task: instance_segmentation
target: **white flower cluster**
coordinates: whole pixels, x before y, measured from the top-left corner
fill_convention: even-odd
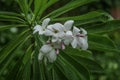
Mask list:
[[[86,50],[88,48],[87,37],[87,32],[82,28],[80,28],[80,29],[74,26],[73,25],[74,21],[73,20],[69,20],[64,23],[64,25],[60,23],[56,23],[48,25],[49,21],[50,23],[50,18],[45,18],[47,19],[43,20],[42,25],[36,25],[34,28],[34,32],[32,33],[34,33],[38,32],[40,36],[41,35],[44,35],[50,38],[49,39],[42,47],[41,47],[38,58],[40,60],[44,59],[42,58],[45,57],[47,58],[49,62],[54,62],[56,60],[57,56],[58,53],[59,55],[59,51],[60,49],[64,50],[65,48],[65,46],[67,46],[71,44],[72,47],[75,48],[80,48],[84,50]]]

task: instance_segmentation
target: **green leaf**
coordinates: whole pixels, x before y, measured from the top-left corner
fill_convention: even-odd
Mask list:
[[[18,3],[20,7],[26,18],[27,18],[28,12],[29,12],[29,8],[28,1],[26,0],[17,0]]]
[[[29,60],[24,66],[24,70],[23,74],[24,80],[31,80],[31,73],[32,75],[31,70],[31,60]]]
[[[94,72],[103,72],[103,70],[101,66],[99,65],[94,61],[89,58],[93,58],[91,57],[92,55],[93,54],[89,51],[82,50],[78,49],[68,48],[69,49],[65,49],[64,52],[68,55],[69,55],[74,58],[77,62],[85,66],[89,71]]]
[[[68,80],[66,76],[62,71],[63,70],[59,69],[60,68],[56,66],[57,64],[54,66],[54,77],[53,75],[54,78],[52,79],[57,80]]]
[[[60,69],[60,70],[62,73],[63,74],[69,79],[66,80],[81,80],[80,76],[77,75],[78,73],[76,69],[70,64],[63,59],[62,60],[59,56],[58,61],[60,61],[56,63],[59,63],[55,65]]]
[[[12,80],[16,78],[14,77],[18,74],[16,74],[19,70],[19,68],[23,65],[22,62],[23,57],[22,57],[18,60],[17,60],[13,66],[15,66],[9,71],[9,75],[4,79],[9,80],[7,79]]]
[[[108,16],[108,14],[104,12],[92,11],[93,12],[89,12],[89,13],[78,16],[69,17],[59,18],[52,19],[52,21],[61,21],[74,20],[75,21],[75,25],[81,25],[95,22],[104,22],[110,20],[112,20],[110,16],[109,14]],[[97,19],[97,20],[96,21],[96,19]]]
[[[0,31],[7,29],[9,29],[15,27],[29,27],[27,25],[23,25],[19,24],[21,25],[18,24],[16,25],[0,25]]]
[[[29,8],[32,6],[33,0],[29,0],[28,4]],[[30,10],[31,10],[31,9],[30,8]]]
[[[35,20],[38,15],[41,16],[38,14],[40,14],[44,7],[46,7],[47,1],[48,0],[35,0],[34,3],[34,16],[33,20]]]
[[[34,53],[34,55],[33,55],[33,78],[34,78],[34,80],[38,80],[42,78],[40,75],[44,75],[44,73],[40,73],[41,72],[41,69],[40,68],[44,69],[44,68],[42,68],[43,66],[42,65],[41,66],[39,65],[39,61],[38,61],[38,54],[39,54],[39,51],[38,51],[39,49],[37,48],[35,49],[36,52]],[[42,66],[42,67],[41,67]]]
[[[103,73],[104,72],[102,67],[96,62],[90,59],[83,57],[74,55],[70,56],[72,57],[79,63],[85,66],[90,72],[95,73]],[[79,53],[78,52],[78,54],[79,54]]]
[[[12,53],[18,46],[23,45],[25,41],[25,43],[30,36],[26,37],[26,35],[28,35],[28,34],[26,34],[28,32],[28,30],[25,31],[18,36],[18,38],[16,40],[14,40],[7,45],[0,51],[0,64],[1,66],[0,66],[0,75],[2,74],[3,71],[4,71],[4,69],[6,69],[7,66],[9,65],[10,62],[13,58],[15,54]],[[8,59],[10,59],[8,60]],[[3,66],[5,66],[3,67]],[[5,65],[4,65],[5,64]]]
[[[34,13],[36,17],[37,15],[38,14],[42,4],[42,0],[35,0],[34,3]]]
[[[38,16],[40,17],[42,14],[42,12],[43,14],[45,10],[52,5],[58,1],[59,0],[52,0],[48,1],[45,5],[46,5],[45,7],[43,3],[42,6],[39,12]]]
[[[68,3],[64,6],[52,12],[46,16],[45,17],[45,18],[51,16],[51,18],[54,18],[59,16],[67,12],[76,8],[80,6],[82,6],[89,3],[97,1],[95,0],[75,0],[73,1],[72,1]]]
[[[31,71],[32,73],[31,68],[31,63],[32,59],[31,61],[31,55],[33,54],[32,51],[33,45],[34,44],[30,45],[26,51],[22,60],[22,61],[24,65],[23,66],[24,72],[23,70],[23,75],[22,75],[25,80],[30,80],[32,76],[30,75],[32,74]]]
[[[31,57],[33,50],[32,52],[33,44],[31,44],[26,51],[24,56],[23,61],[22,59],[24,66],[29,60],[30,62]]]
[[[89,49],[101,51],[111,51],[115,52],[120,53],[120,52],[116,47],[116,46],[112,40],[107,37],[99,35],[91,34],[87,35],[90,37],[88,37],[89,41],[88,39],[89,45]]]
[[[44,66],[45,70],[44,69],[46,76],[46,80],[53,80],[52,71],[53,65],[48,63],[47,66],[44,62]]]
[[[20,66],[19,70],[16,75],[15,77],[14,75],[15,79],[16,80],[23,80],[23,76],[22,78],[24,70],[23,64],[22,66]]]
[[[9,12],[4,11],[6,12],[2,11],[0,11],[0,15],[12,16],[17,17],[21,17],[22,19],[22,15],[18,14],[19,13]]]
[[[105,33],[109,32],[120,29],[120,20],[111,20],[113,21],[109,21],[101,24],[98,24],[94,26],[90,26],[86,28],[89,34],[90,33]]]
[[[25,23],[25,22],[22,16],[19,14],[11,12],[0,12],[0,21],[5,21],[14,22],[21,23]]]
[[[65,73],[64,71],[66,71],[66,74],[65,75],[68,77],[68,79],[70,79],[70,80],[90,80],[90,76],[89,76],[89,73],[88,70],[82,65],[75,61],[73,58],[69,56],[68,54],[65,53],[60,53],[62,55],[62,57],[61,56],[59,56],[60,57],[60,60],[61,62],[59,62],[60,63],[59,66],[61,66],[61,67],[64,66],[64,69],[61,71]],[[70,69],[68,69],[69,67]],[[71,73],[70,75],[69,73]],[[67,75],[69,75],[69,77]],[[66,70],[63,70],[66,69]],[[71,69],[71,72],[70,72]],[[76,77],[75,76],[76,76]],[[78,76],[78,77],[77,76]],[[76,78],[76,79],[75,79]]]
[[[91,52],[87,50],[76,49],[71,47],[68,47],[63,51],[69,55],[75,55],[85,57],[91,57],[92,56],[92,52]]]

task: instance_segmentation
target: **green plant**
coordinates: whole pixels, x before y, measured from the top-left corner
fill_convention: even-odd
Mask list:
[[[18,38],[14,39],[0,51],[0,79],[3,80],[55,80],[90,80],[90,74],[95,73],[103,73],[103,70],[100,65],[97,64],[92,57],[92,52],[94,53],[98,51],[103,52],[111,52],[120,53],[113,41],[107,36],[103,35],[106,34],[112,31],[120,28],[120,20],[113,20],[111,16],[108,14],[104,12],[100,11],[94,11],[83,14],[78,16],[74,16],[62,17],[60,16],[78,7],[98,1],[96,0],[71,0],[66,4],[59,8],[54,10],[47,13],[46,12],[51,6],[60,2],[60,0],[17,0],[18,3],[20,7],[21,11],[20,13],[8,12],[0,12],[0,20],[2,24],[0,26],[0,31],[14,27],[17,27],[22,28],[20,34],[16,37]],[[38,56],[39,50],[42,45],[42,41],[46,40],[45,39],[44,37],[40,38],[37,34],[33,34],[33,29],[36,24],[41,24],[41,23],[44,19],[49,17],[51,19],[51,23],[58,22],[56,21],[63,22],[67,20],[74,20],[75,22],[75,26],[80,27],[84,27],[88,32],[88,34],[89,50],[73,49],[70,47],[60,52],[57,59],[54,63],[44,63],[44,59],[42,62],[38,61]],[[21,51],[19,50],[23,51],[19,53],[18,50]],[[6,24],[7,21],[10,24]]]

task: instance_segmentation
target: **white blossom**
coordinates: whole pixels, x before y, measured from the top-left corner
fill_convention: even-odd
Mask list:
[[[56,59],[57,57],[57,53],[56,55],[55,50],[51,45],[47,44],[45,45],[43,45],[40,50],[39,52],[38,59],[38,60],[42,60],[44,56],[45,57],[47,58],[49,62],[54,62]]]
[[[80,29],[74,26],[73,25],[74,21],[73,20],[69,20],[67,21],[63,24],[60,23],[48,24],[50,20],[50,18],[45,18],[47,19],[43,20],[42,25],[37,25],[34,27],[34,31],[33,33],[39,32],[38,33],[40,34],[38,35],[43,35],[49,38],[48,39],[46,42],[40,49],[38,57],[39,60],[43,60],[43,58],[45,58],[50,62],[54,62],[56,60],[57,56],[59,53],[60,49],[64,50],[67,45],[68,47],[70,43],[72,47],[75,48],[80,48],[84,50],[86,50],[88,48],[87,37],[87,31],[82,28],[80,28]]]
[[[56,24],[50,25],[48,26],[45,32],[45,35],[48,36],[52,36],[52,40],[50,41],[55,42],[61,42],[62,39],[65,35],[64,30],[64,26],[63,25],[59,23],[54,23]]]
[[[33,34],[37,32],[40,34],[38,35],[43,35],[48,24],[50,20],[50,18],[45,18],[47,19],[43,20],[42,25],[37,25],[34,27],[34,31]]]
[[[68,45],[72,42],[73,38],[73,36],[72,38],[73,34],[71,30],[72,26],[74,22],[73,20],[69,20],[64,23],[64,28],[65,34],[64,41],[65,45]]]
[[[86,35],[87,33],[83,28],[79,29],[76,27],[73,28],[73,33],[74,37],[73,35],[74,38],[71,44],[73,48],[75,48],[79,47],[84,50],[86,50],[88,48],[87,37]],[[81,34],[80,32],[81,30]]]

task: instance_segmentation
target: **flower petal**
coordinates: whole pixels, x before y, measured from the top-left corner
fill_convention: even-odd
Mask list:
[[[48,24],[50,22],[50,18],[47,18],[43,20],[42,24],[42,28],[45,29],[45,28]]]
[[[72,38],[72,34],[73,35],[71,31],[67,31],[66,34],[66,36],[71,36]]]
[[[46,36],[52,36],[54,33],[50,30],[46,29],[44,33]]]
[[[86,39],[82,37],[79,37],[78,40],[78,46],[82,48],[80,49],[86,50],[88,48],[88,44]]]
[[[34,34],[39,31],[35,30],[34,29],[33,34]]]
[[[33,34],[37,32],[39,32],[39,35],[45,34],[44,33],[42,26],[38,25],[37,24],[34,28],[34,30]]]
[[[72,44],[73,38],[68,38],[64,40],[64,44],[67,45],[69,45],[71,42]]]
[[[52,39],[52,41],[53,43],[58,41],[58,37],[53,36]]]
[[[43,58],[44,54],[40,52],[38,55],[38,60],[40,60],[40,62]]]
[[[65,45],[69,45],[73,40],[73,36],[71,31],[67,31],[65,37],[64,36],[64,41]]]
[[[33,34],[39,31],[40,29],[41,31],[41,26],[40,25],[36,25],[33,29],[34,29]]]
[[[56,37],[59,37],[61,39],[65,37],[65,33],[63,32],[58,32],[57,34],[56,32]]]
[[[43,45],[40,50],[41,52],[47,54],[45,53],[49,53],[52,49],[53,48],[49,45]]]
[[[76,48],[77,46],[77,41],[76,37],[75,37],[71,44],[73,48]]]
[[[74,26],[73,30],[73,34],[76,35],[80,32],[80,29]]]
[[[39,27],[42,27],[40,25],[36,25],[34,28],[35,31],[37,29],[38,31]]]
[[[64,26],[66,30],[66,31],[70,30],[74,22],[73,20],[69,20],[65,22]]]
[[[48,25],[47,28],[48,30],[55,31],[53,29],[53,25]]]
[[[81,49],[86,50],[88,49],[88,45],[87,41],[86,41],[81,48]]]
[[[57,54],[59,54],[59,49],[56,49],[55,52]]]
[[[49,54],[46,55],[48,59],[48,61],[52,63],[56,60],[57,56],[54,49],[52,50],[51,50]]]
[[[85,29],[81,28],[79,29],[83,32],[81,33],[86,35],[87,33],[87,31]]]
[[[64,44],[67,45],[71,44],[70,43],[70,42],[67,38],[65,41],[64,39]]]
[[[61,49],[64,50],[65,49],[65,45],[62,41],[61,45]]]
[[[45,31],[41,30],[39,30],[39,35],[43,35]]]
[[[60,23],[56,23],[53,25],[53,29],[59,31],[64,31],[63,25]]]

